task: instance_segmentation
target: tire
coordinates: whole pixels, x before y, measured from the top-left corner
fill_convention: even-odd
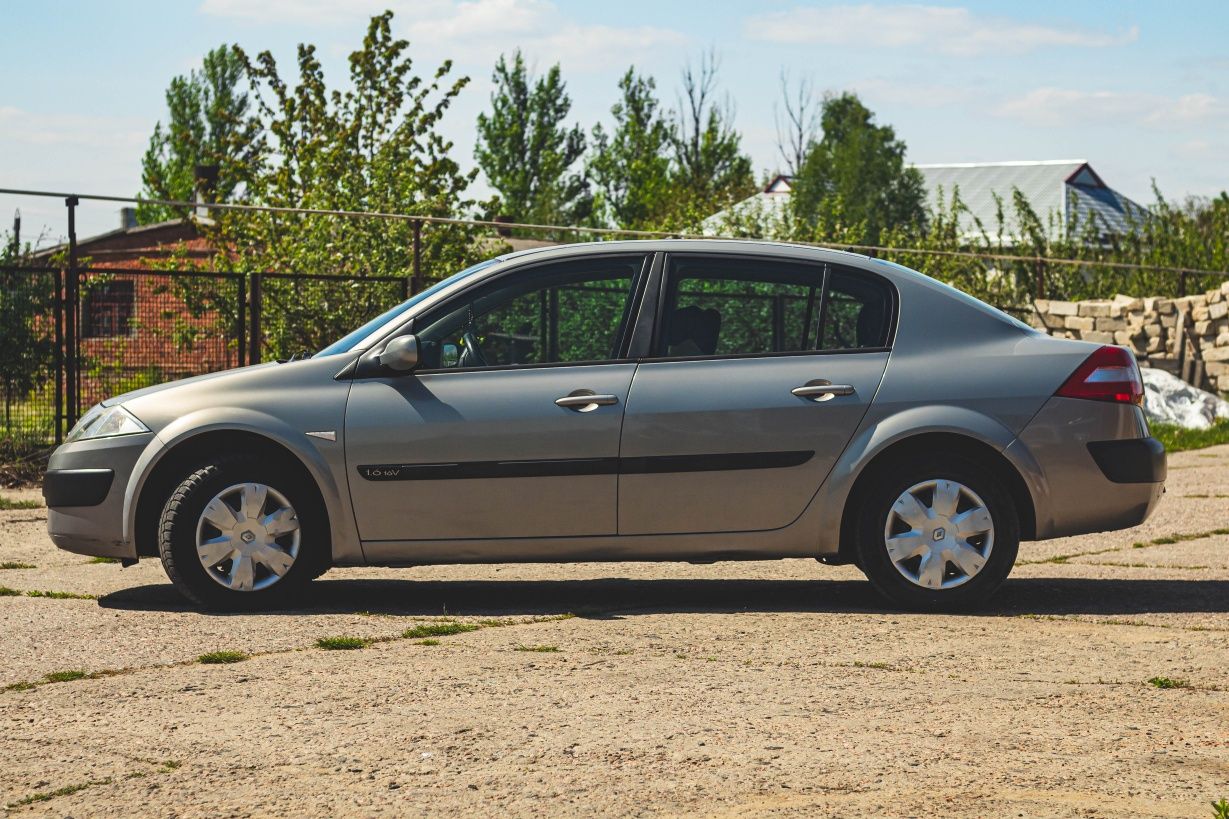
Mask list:
[[[158,549],[165,571],[177,590],[192,602],[207,609],[244,610],[284,605],[299,597],[309,582],[329,568],[329,543],[328,524],[316,488],[298,474],[271,461],[245,456],[224,456],[196,467],[179,483],[163,507],[158,526]],[[205,565],[207,557],[222,557],[212,566]],[[198,540],[207,542],[198,556]],[[230,529],[214,524],[231,521]]]
[[[1009,492],[991,472],[965,457],[921,453],[877,471],[862,498],[857,523],[857,562],[877,591],[894,604],[909,610],[936,612],[969,610],[984,605],[1010,573],[1018,552],[1020,528],[1018,514]],[[906,494],[918,502],[916,508],[907,500]]]

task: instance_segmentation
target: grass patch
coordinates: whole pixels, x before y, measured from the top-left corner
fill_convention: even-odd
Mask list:
[[[31,690],[37,687],[35,683],[24,681],[22,681],[6,685],[3,689],[3,691],[22,691]]]
[[[25,596],[36,598],[63,599],[86,600],[94,600],[98,598],[94,595],[69,592],[57,591],[30,590],[25,592]]]
[[[865,668],[883,670],[891,670],[894,668],[888,663],[879,661],[871,662],[854,661],[851,665],[855,668]]]
[[[200,655],[197,659],[197,662],[203,664],[229,664],[241,662],[249,659],[250,655],[244,652],[237,651],[223,650]]]
[[[426,646],[437,646],[441,645],[441,641],[437,639],[427,638],[429,639],[424,639],[417,642],[417,645]]]
[[[120,562],[119,558],[96,556],[87,561],[88,564],[116,564]]]
[[[471,623],[447,622],[421,624],[408,629],[403,632],[402,637],[408,639],[447,636],[479,630],[483,625]]]
[[[1162,676],[1158,676],[1149,679],[1148,683],[1154,687],[1160,689],[1181,689],[1190,688],[1191,684],[1187,681],[1178,679],[1174,679]]]
[[[43,680],[49,683],[68,682],[83,679],[89,676],[87,672],[80,670],[66,670],[68,671],[51,672],[44,675]]]
[[[2,562],[0,565],[0,570],[9,570],[32,569],[37,568],[35,565],[21,562]]]
[[[371,644],[371,640],[366,638],[343,636],[319,638],[316,642],[316,646],[321,649],[328,650],[355,650],[364,648]]]
[[[1150,423],[1149,428],[1153,436],[1162,442],[1169,453],[1203,448],[1216,445],[1229,443],[1229,419],[1218,419],[1210,428],[1203,430],[1186,429],[1176,425],[1160,423]]]
[[[19,510],[29,510],[42,508],[43,504],[39,501],[14,499],[0,496],[0,511]]]
[[[1215,819],[1229,819],[1229,800],[1223,798],[1216,802],[1212,802],[1211,805]]]
[[[557,653],[561,651],[557,646],[551,645],[522,645],[515,646],[515,651],[545,653]]]
[[[112,780],[108,778],[98,780],[93,780],[83,783],[79,783],[62,787],[53,791],[34,793],[7,805],[9,809],[35,804],[59,797],[73,794],[93,786],[111,784]]]
[[[0,586],[0,597],[11,596],[19,596],[22,594],[20,591],[4,586]]]

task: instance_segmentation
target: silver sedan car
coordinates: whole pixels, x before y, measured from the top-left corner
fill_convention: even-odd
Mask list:
[[[51,459],[45,481],[50,536],[61,549],[133,562],[158,556],[177,589],[201,606],[227,608],[280,603],[332,566],[567,561],[708,561],[811,557],[828,564],[855,563],[894,605],[925,610],[961,609],[984,603],[1013,568],[1019,542],[1135,526],[1147,518],[1164,490],[1165,453],[1146,427],[1137,363],[1126,349],[1052,338],[950,287],[898,265],[856,255],[773,243],[667,240],[562,246],[501,256],[455,274],[304,360],[258,365],[144,389],[103,402],[85,415]]]

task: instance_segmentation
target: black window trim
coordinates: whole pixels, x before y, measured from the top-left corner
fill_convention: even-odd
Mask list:
[[[448,311],[450,305],[478,288],[494,286],[507,276],[530,274],[536,269],[569,265],[581,265],[592,262],[640,259],[642,264],[633,276],[630,298],[622,318],[617,347],[620,358],[567,362],[546,362],[530,364],[508,364],[461,368],[421,368],[397,375],[439,375],[501,371],[636,363],[638,359],[629,357],[628,350],[632,334],[639,321],[648,282],[662,253],[651,251],[612,251],[574,257],[532,260],[473,282],[450,296],[447,300],[433,306],[422,315]],[[373,367],[361,364],[364,358],[378,359],[375,351],[380,350],[387,341],[413,331],[418,315],[401,324],[360,356],[360,363],[353,373],[356,378],[386,378],[392,375],[377,364]]]
[[[762,254],[706,252],[665,252],[657,284],[657,308],[650,345],[644,356],[638,360],[643,363],[650,363],[792,357],[820,355],[847,355],[891,352],[894,346],[899,314],[899,294],[893,283],[882,275],[857,267],[820,261]],[[652,351],[658,350],[672,262],[676,259],[709,259],[719,261],[734,259],[781,264],[816,267],[822,269],[823,291],[820,296],[820,318],[816,333],[821,332],[828,305],[827,286],[829,279],[835,271],[873,279],[883,284],[888,295],[890,316],[885,346],[815,350],[686,356],[652,355]]]

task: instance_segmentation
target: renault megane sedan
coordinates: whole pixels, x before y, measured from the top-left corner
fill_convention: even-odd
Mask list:
[[[263,364],[148,388],[105,401],[86,413],[51,459],[45,482],[51,539],[63,550],[130,561],[159,557],[175,587],[197,604],[218,609],[281,603],[332,566],[550,561],[704,561],[812,557],[829,564],[854,563],[894,605],[923,610],[963,609],[984,603],[1009,574],[1020,542],[1135,526],[1147,518],[1164,490],[1166,456],[1144,421],[1140,370],[1126,349],[1052,338],[952,288],[898,265],[851,254],[772,243],[708,240],[664,240],[560,246],[500,256],[440,282],[305,360]]]

